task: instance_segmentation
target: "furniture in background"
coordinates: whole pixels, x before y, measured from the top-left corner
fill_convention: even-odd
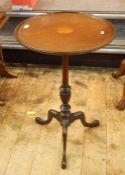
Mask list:
[[[18,76],[12,75],[14,74],[9,73],[4,62],[2,51],[2,47],[0,47],[0,74],[5,75],[7,77],[11,78],[15,78]],[[9,18],[9,17],[4,16],[4,14],[2,13],[0,13],[0,29],[5,25]]]
[[[0,47],[0,74],[10,78],[16,78],[16,76],[8,72],[8,71],[4,62],[2,51],[2,47]],[[9,17],[5,16],[4,14],[0,12],[0,29],[2,29],[2,28],[6,23],[8,21]],[[0,106],[4,106],[5,104],[6,103],[2,100],[0,100]]]
[[[119,78],[121,76],[125,75],[125,59],[124,59],[121,61],[120,68],[119,70],[113,72],[112,75],[114,78]],[[125,109],[125,82],[124,84],[122,97],[118,103],[116,107],[118,108],[116,109],[123,110]]]
[[[0,28],[2,28],[8,20],[10,18],[6,16],[1,12],[0,13]]]
[[[78,13],[61,13],[55,13],[47,15],[43,15],[30,18],[21,23],[16,29],[16,38],[23,46],[35,51],[42,53],[57,55],[62,55],[62,84],[60,87],[60,96],[62,103],[61,107],[59,112],[52,109],[48,111],[48,117],[46,121],[38,117],[34,120],[39,124],[44,125],[49,124],[54,117],[61,124],[63,132],[62,131],[63,141],[63,149],[62,168],[65,169],[67,165],[66,159],[67,131],[70,124],[76,120],[80,120],[82,124],[86,127],[95,127],[99,125],[99,121],[95,120],[90,123],[86,122],[85,115],[84,113],[80,111],[73,113],[70,112],[70,107],[69,102],[71,95],[71,86],[69,86],[69,78],[68,74],[69,68],[68,66],[69,56],[73,54],[76,55],[90,52],[99,48],[103,47],[109,43],[113,40],[116,33],[116,31],[109,21],[104,20],[96,17]]]
[[[2,49],[0,46],[0,74],[5,76],[9,78],[17,78],[17,76],[13,74],[8,71],[4,62],[2,51]]]

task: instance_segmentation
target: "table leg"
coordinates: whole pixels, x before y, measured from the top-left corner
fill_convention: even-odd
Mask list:
[[[120,69],[116,71],[113,72],[112,75],[114,78],[117,78],[123,75],[125,75],[125,60],[124,58],[121,62],[120,67]],[[120,110],[124,110],[125,108],[125,82],[124,85],[122,97],[118,103],[116,107],[116,108]]]
[[[72,113],[70,112],[70,108],[71,108],[69,104],[68,105],[71,95],[71,88],[68,83],[68,56],[66,55],[63,56],[62,73],[62,86],[60,88],[60,96],[62,103],[62,105],[60,107],[60,112],[53,110],[49,110],[48,115],[48,116],[47,120],[44,120],[38,117],[35,118],[35,121],[39,124],[43,125],[48,124],[52,121],[53,118],[57,119],[62,126],[63,132],[62,131],[63,141],[63,153],[62,164],[62,168],[65,169],[67,165],[66,157],[66,153],[67,137],[68,131],[67,133],[68,127],[68,126],[76,120],[79,119],[84,126],[87,127],[94,127],[99,126],[99,121],[97,120],[95,120],[89,123],[86,122],[84,113],[80,111],[78,112]]]

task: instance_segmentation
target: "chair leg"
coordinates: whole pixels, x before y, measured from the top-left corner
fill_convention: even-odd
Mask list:
[[[124,82],[123,94],[121,100],[119,102],[116,107],[118,108],[116,109],[123,110],[125,109],[125,84]]]
[[[17,76],[10,73],[8,71],[6,68],[3,57],[2,48],[0,48],[0,74],[1,74],[9,78],[17,78]]]
[[[121,61],[120,68],[119,70],[113,72],[112,75],[114,78],[117,78],[121,76],[125,75],[125,59],[124,59]],[[124,85],[122,97],[118,103],[116,107],[118,110],[124,110],[125,108],[125,82]]]
[[[117,78],[123,75],[125,75],[125,60],[124,58],[121,62],[120,67],[120,69],[113,72],[112,75],[114,78]]]

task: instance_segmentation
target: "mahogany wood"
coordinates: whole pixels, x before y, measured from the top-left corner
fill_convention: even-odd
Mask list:
[[[0,48],[0,73],[5,76],[9,78],[17,78],[17,76],[9,72],[8,71],[4,62],[2,51],[2,48]]]
[[[113,72],[112,75],[114,78],[119,78],[121,76],[125,75],[125,60],[124,58],[121,62],[120,67],[120,69]],[[122,97],[118,103],[116,107],[116,108],[120,110],[124,110],[125,108],[125,82],[124,84]]]
[[[54,14],[36,16],[25,20],[16,28],[16,37],[19,42],[26,47],[39,52],[62,55],[63,54],[79,54],[89,52],[100,48],[103,47],[113,40],[116,33],[115,29],[114,28],[111,24],[111,23],[107,21],[93,16],[85,15],[77,13],[52,13]]]
[[[85,119],[85,115],[84,113],[80,111],[73,113],[70,112],[70,108],[71,108],[69,104],[68,103],[70,99],[71,95],[71,88],[68,83],[68,57],[69,56],[65,55],[63,56],[62,73],[63,71],[62,81],[62,86],[60,88],[60,96],[62,103],[62,105],[60,107],[61,111],[59,112],[54,110],[50,110],[48,113],[48,119],[46,120],[44,120],[38,117],[36,117],[35,121],[39,124],[43,125],[48,124],[52,121],[53,118],[55,118],[59,121],[61,125],[63,130],[62,134],[63,138],[63,153],[62,164],[62,168],[65,169],[67,164],[66,163],[66,154],[67,136],[67,130],[69,125],[74,122],[74,121],[79,119],[84,126],[87,127],[95,127],[99,125],[99,121],[97,120],[92,121],[91,123],[87,123]]]
[[[69,69],[68,64],[68,59],[69,59],[68,55],[73,54],[78,54],[92,51],[104,46],[110,42],[111,42],[115,35],[115,30],[113,26],[107,21],[93,16],[85,15],[77,13],[57,13],[41,16],[37,16],[26,20],[19,25],[16,30],[16,37],[19,42],[26,47],[39,52],[45,52],[45,53],[62,55],[63,58],[62,63],[62,84],[60,88],[60,96],[62,103],[60,107],[60,112],[53,110],[54,109],[49,110],[47,120],[44,120],[39,117],[36,117],[35,121],[39,124],[43,125],[48,124],[52,121],[53,117],[58,120],[62,127],[63,145],[63,149],[62,168],[65,169],[67,165],[66,160],[66,156],[67,134],[68,126],[76,120],[79,119],[85,127],[95,127],[99,125],[99,121],[95,120],[90,123],[86,123],[85,114],[80,111],[73,113],[70,112],[70,108],[69,101],[71,97],[71,87],[69,86],[68,77],[69,79],[68,72]]]
[[[1,74],[7,76],[5,77],[15,78],[18,77],[8,72],[5,65],[2,52],[2,48],[0,46],[0,72]],[[3,13],[0,13],[0,28],[2,28],[5,24],[9,18],[10,17],[5,17]]]

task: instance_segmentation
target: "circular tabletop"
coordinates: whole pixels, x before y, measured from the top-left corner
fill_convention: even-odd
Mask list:
[[[84,14],[76,13],[53,13],[51,14],[43,15],[32,17],[23,21],[22,23],[17,26],[16,31],[16,37],[17,39],[23,46],[35,51],[52,54],[79,54],[88,52],[99,49],[99,48],[103,47],[111,42],[114,38],[116,32],[114,28],[111,23],[106,20],[96,17]]]

